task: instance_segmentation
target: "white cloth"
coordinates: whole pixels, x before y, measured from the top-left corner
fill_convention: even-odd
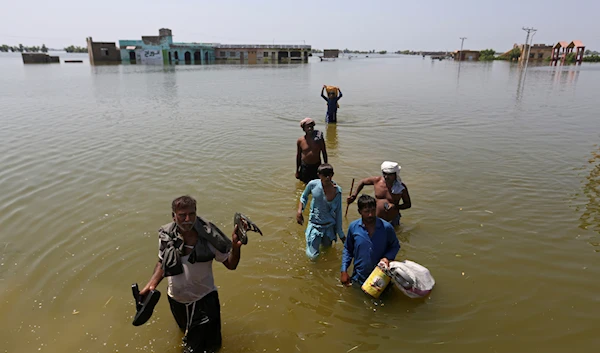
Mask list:
[[[435,281],[426,267],[408,260],[402,261],[391,261],[389,267],[386,272],[390,276],[397,287],[407,296],[411,298],[422,298],[429,295],[435,284]]]
[[[381,164],[381,169],[383,173],[389,174],[394,173],[396,174],[396,180],[393,185],[391,190],[392,194],[401,194],[405,188],[400,177],[400,173],[401,167],[397,162],[386,161]]]
[[[171,276],[167,277],[168,281],[168,295],[175,300],[185,304],[194,302],[201,299],[206,295],[217,289],[214,283],[214,279],[213,275],[212,266],[213,261],[199,262],[192,264],[188,262],[189,255],[181,257],[183,268],[183,273],[175,276]],[[228,259],[229,253],[224,254],[215,249],[212,245],[208,244],[209,249],[215,254],[215,260],[221,263]]]

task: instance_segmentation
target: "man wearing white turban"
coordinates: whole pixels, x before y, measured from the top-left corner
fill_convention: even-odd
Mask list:
[[[348,205],[354,202],[357,196],[365,185],[374,185],[375,196],[377,203],[376,216],[385,220],[395,225],[399,225],[401,216],[400,211],[411,207],[411,202],[407,187],[402,181],[399,174],[401,167],[395,162],[386,161],[381,164],[382,176],[375,176],[367,178],[361,180],[355,192],[347,198]],[[402,199],[402,204],[399,203]]]

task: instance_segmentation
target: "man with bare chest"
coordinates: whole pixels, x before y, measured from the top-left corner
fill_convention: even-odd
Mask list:
[[[296,168],[295,177],[306,184],[312,180],[318,179],[317,170],[321,163],[321,153],[323,156],[323,164],[328,162],[327,152],[322,132],[314,129],[315,123],[313,119],[309,118],[305,118],[300,123],[301,128],[305,131],[305,136],[300,137],[297,141],[297,147]]]
[[[381,164],[382,176],[377,176],[366,178],[360,181],[356,191],[351,195],[347,199],[348,204],[351,204],[365,185],[373,185],[376,202],[376,216],[389,222],[393,225],[399,225],[401,216],[400,211],[411,207],[411,202],[407,187],[402,181],[399,175],[400,169],[398,163],[387,161]],[[402,204],[399,203],[402,199]]]

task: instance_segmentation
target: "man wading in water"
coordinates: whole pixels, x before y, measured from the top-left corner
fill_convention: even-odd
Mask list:
[[[230,270],[235,270],[240,260],[240,249],[242,244],[238,239],[236,224],[230,241],[215,225],[196,216],[196,200],[188,196],[182,196],[172,201],[172,212],[173,222],[159,228],[159,259],[151,279],[140,293],[142,298],[155,289],[164,277],[168,277],[168,299],[172,313],[180,329],[185,332],[184,341],[185,347],[184,352],[216,352],[222,345],[220,304],[213,276],[212,267],[213,260],[220,262]]]
[[[305,118],[300,123],[301,128],[305,131],[305,136],[300,137],[297,141],[296,172],[295,177],[306,184],[313,180],[318,179],[317,170],[321,163],[321,152],[323,156],[323,163],[327,163],[328,161],[327,153],[324,138],[322,132],[314,129],[315,123],[313,119],[309,118]]]
[[[400,224],[400,210],[411,208],[411,200],[406,186],[402,181],[399,175],[400,169],[398,163],[387,161],[381,164],[382,176],[375,176],[361,180],[355,192],[347,198],[347,203],[351,204],[356,198],[365,185],[374,185],[375,196],[377,203],[376,216],[389,222],[395,226]],[[402,204],[398,203],[402,200]]]

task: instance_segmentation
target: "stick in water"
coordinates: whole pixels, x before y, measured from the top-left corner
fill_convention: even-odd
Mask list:
[[[349,196],[351,196],[353,191],[353,187],[354,185],[355,179],[353,178],[351,186],[351,188]],[[345,213],[345,217],[347,217],[348,207],[349,209],[349,203],[347,203],[347,207]]]

